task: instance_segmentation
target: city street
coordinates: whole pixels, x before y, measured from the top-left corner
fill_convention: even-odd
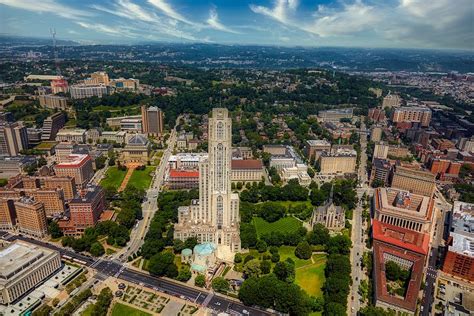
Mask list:
[[[19,239],[58,251],[64,256],[72,258],[75,262],[80,263],[94,269],[97,273],[96,278],[101,279],[108,277],[113,277],[171,295],[186,299],[201,305],[206,301],[208,308],[213,310],[217,313],[224,312],[235,315],[271,315],[272,313],[256,308],[246,306],[239,302],[214,293],[211,293],[204,289],[198,289],[190,287],[182,283],[165,278],[160,278],[141,272],[127,268],[120,262],[116,260],[110,261],[106,261],[88,256],[44,242],[22,236],[12,235],[7,232],[0,231],[0,237],[5,240],[12,241]],[[210,301],[205,299],[210,296]]]
[[[156,170],[149,188],[146,193],[146,196],[142,204],[142,211],[143,219],[139,221],[137,226],[132,229],[130,237],[130,241],[127,246],[120,251],[114,254],[113,258],[125,262],[127,261],[129,256],[132,255],[138,251],[142,245],[152,219],[158,209],[157,198],[163,184],[168,163],[170,156],[171,156],[176,143],[177,136],[176,127],[179,123],[180,117],[178,117],[175,126],[171,132],[167,143],[167,147],[164,151],[159,166]]]
[[[356,315],[361,307],[361,298],[359,292],[359,287],[361,280],[367,278],[361,266],[361,261],[365,248],[363,218],[362,220],[363,204],[362,197],[364,193],[368,194],[368,189],[367,185],[368,177],[366,169],[367,155],[366,156],[367,138],[367,131],[362,117],[359,136],[360,135],[361,154],[358,172],[359,187],[357,189],[357,195],[359,199],[357,206],[353,211],[352,228],[351,234],[352,246],[350,257],[352,269],[352,284],[349,295],[348,314],[351,315]]]

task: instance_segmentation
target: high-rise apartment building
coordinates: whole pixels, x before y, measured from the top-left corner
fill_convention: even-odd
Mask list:
[[[92,160],[90,156],[86,154],[73,154],[68,157],[67,160],[56,165],[54,168],[56,175],[62,177],[70,177],[74,178],[75,183],[78,189],[85,188],[87,184],[93,176],[94,172],[93,169]]]
[[[5,198],[0,198],[0,229],[5,230],[9,230],[13,229],[16,224],[16,214],[13,200]]]
[[[66,110],[68,107],[67,103],[67,99],[66,97],[51,95],[40,95],[38,98],[40,105],[41,106],[49,109],[53,109]]]
[[[53,189],[37,189],[25,190],[23,191],[25,195],[34,199],[34,200],[43,204],[46,216],[51,217],[57,216],[63,214],[65,210],[65,204],[64,193],[61,188],[57,188]]]
[[[382,142],[378,143],[376,143],[374,147],[373,160],[378,159],[385,159],[388,157],[389,145]]]
[[[141,108],[142,118],[142,127],[143,133],[154,136],[161,136],[163,133],[163,112],[157,107],[153,106],[147,108],[144,104]]]
[[[85,80],[84,81],[85,84],[96,85],[102,84],[105,85],[109,85],[110,81],[109,82],[109,77],[107,73],[102,71],[98,71],[100,72],[95,72],[91,74],[90,78]]]
[[[199,201],[194,200],[191,206],[179,208],[179,220],[175,227],[175,238],[184,240],[190,237],[197,237],[199,243],[210,242],[217,244],[218,256],[227,258],[232,257],[231,253],[240,251],[239,218],[239,196],[231,192],[231,163],[232,121],[226,108],[215,108],[212,112],[212,116],[209,120],[209,154],[207,159],[203,158],[199,164]]]
[[[394,172],[392,178],[391,185],[392,187],[408,191],[413,193],[430,197],[432,196],[434,192],[436,187],[435,178],[433,174],[427,171],[399,166],[395,166]]]
[[[57,112],[50,116],[45,119],[43,123],[43,126],[41,139],[44,141],[50,141],[55,140],[56,136],[56,135],[60,129],[64,126],[66,121],[66,117],[64,113],[60,112]]]
[[[109,95],[113,93],[113,88],[102,84],[98,85],[97,85],[76,84],[78,85],[73,85],[69,88],[71,96],[72,99],[76,99],[89,98],[95,96],[99,97],[99,98],[105,95]]]
[[[419,123],[423,127],[428,127],[430,123],[432,114],[431,110],[429,108],[419,107],[402,107],[394,110],[392,117],[392,121],[395,123]]]
[[[0,121],[0,155],[9,156],[18,156],[20,153],[20,151],[28,149],[28,141],[27,128],[20,122],[12,122]]]
[[[43,203],[35,201],[30,198],[23,197],[19,201],[15,201],[14,204],[16,212],[18,225],[18,230],[22,233],[24,233],[35,237],[42,238],[47,235],[47,222],[46,215]]]

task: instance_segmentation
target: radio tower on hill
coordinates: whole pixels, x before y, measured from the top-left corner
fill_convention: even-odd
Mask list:
[[[59,76],[61,75],[61,71],[60,71],[58,54],[57,47],[56,36],[56,32],[55,28],[50,28],[50,32],[52,36],[53,44],[54,59],[55,61],[56,74]]]

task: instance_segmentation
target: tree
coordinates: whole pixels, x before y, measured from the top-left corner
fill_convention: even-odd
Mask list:
[[[242,255],[240,253],[236,253],[234,257],[234,263],[238,263],[242,262],[243,258],[242,260]]]
[[[328,316],[345,316],[346,314],[346,307],[338,303],[331,302],[331,303],[326,304],[323,315]]]
[[[206,280],[204,275],[200,274],[196,276],[195,281],[195,286],[202,287],[204,287],[206,283]]]
[[[254,259],[249,261],[244,265],[243,272],[247,278],[250,277],[256,277],[260,276],[262,272],[260,266],[260,262],[258,259]]]
[[[349,254],[351,245],[351,241],[348,236],[342,235],[337,235],[335,236],[330,238],[327,245],[329,254],[335,253],[344,254],[346,255]]]
[[[48,227],[49,234],[50,234],[52,238],[58,238],[62,236],[63,236],[63,234],[57,222],[53,221],[52,220]]]
[[[277,253],[273,253],[271,256],[271,261],[274,263],[276,263],[280,261],[280,256],[278,252]]]
[[[226,292],[229,288],[230,284],[229,283],[225,278],[221,277],[217,277],[212,280],[212,287],[215,291],[220,292]]]
[[[101,243],[97,242],[94,242],[90,247],[90,253],[94,256],[98,257],[103,255],[105,252],[105,250]]]
[[[259,253],[262,253],[267,251],[267,246],[266,242],[262,240],[258,240],[256,244],[256,247]]]
[[[174,249],[175,253],[180,253],[184,248],[185,250],[185,245],[183,241],[179,239],[175,239],[173,242],[173,251]]]
[[[267,274],[271,272],[271,262],[267,260],[264,260],[260,262],[260,269],[262,274]]]
[[[186,239],[184,243],[184,248],[194,249],[194,248],[198,243],[197,238],[195,237],[190,237]]]
[[[254,225],[250,223],[241,223],[240,228],[240,232],[241,244],[242,248],[248,248],[253,247],[256,245],[257,239],[257,235],[256,230]]]
[[[176,265],[174,263],[174,254],[168,251],[164,251],[154,255],[150,258],[148,268],[151,274],[159,276],[163,276],[165,275],[169,276],[174,273],[173,268],[168,268],[173,265],[176,270],[176,275],[178,274]]]
[[[308,175],[312,178],[314,178],[315,174],[315,172],[312,168],[308,168],[307,171]]]
[[[307,237],[307,241],[312,245],[326,245],[328,242],[330,238],[329,230],[322,224],[318,223],[313,226],[313,230],[309,233]]]
[[[277,262],[274,267],[273,269],[273,273],[275,274],[278,279],[287,282],[293,282],[295,275],[295,267],[294,263],[289,257],[286,261],[282,262]]]
[[[306,260],[310,258],[311,258],[312,253],[312,249],[308,242],[306,241],[304,241],[299,243],[295,249],[295,256],[301,259],[305,259]]]
[[[176,276],[176,280],[183,282],[184,282],[188,281],[191,277],[191,272],[189,268],[189,266],[185,265],[179,271],[179,273],[177,277]]]

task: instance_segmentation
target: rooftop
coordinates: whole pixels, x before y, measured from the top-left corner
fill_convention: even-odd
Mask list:
[[[53,251],[39,246],[21,241],[16,241],[7,247],[0,250],[0,280],[7,280],[11,279],[14,275],[20,271],[27,269],[27,267],[35,263],[37,260],[46,255],[53,253]]]
[[[68,160],[64,162],[62,162],[56,165],[56,168],[65,168],[78,167],[86,162],[86,161],[91,160],[90,156],[87,154],[72,154],[65,158]]]
[[[474,204],[457,201],[454,203],[453,210],[451,228],[451,232],[450,234],[453,240],[452,244],[449,248],[449,250],[458,253],[462,254],[467,256],[474,257]]]
[[[261,170],[263,167],[262,160],[252,159],[243,160],[239,159],[233,159],[231,162],[231,168],[234,169],[254,169]]]
[[[129,138],[127,145],[138,146],[147,146],[148,144],[148,140],[144,135],[140,134],[136,134]]]
[[[195,178],[199,177],[199,171],[191,170],[181,170],[171,169],[169,173],[170,178]]]
[[[331,146],[331,145],[328,141],[324,139],[320,140],[319,139],[317,140],[307,140],[307,143],[311,146]]]

